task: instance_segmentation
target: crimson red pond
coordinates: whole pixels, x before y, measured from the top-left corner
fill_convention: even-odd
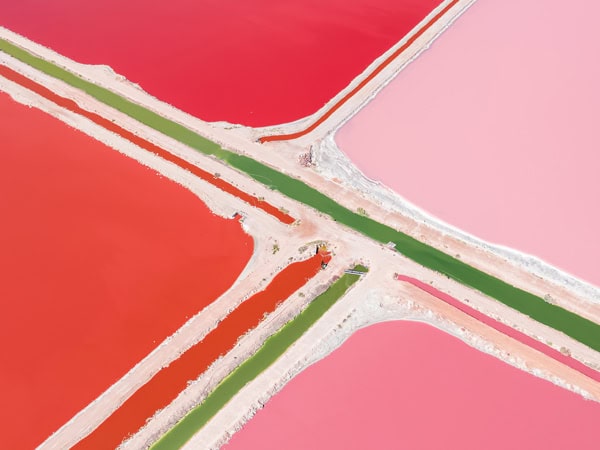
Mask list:
[[[3,402],[0,420],[3,425],[3,447],[13,449],[35,447],[116,381],[189,318],[214,300],[234,282],[252,254],[253,242],[236,220],[227,220],[216,216],[191,192],[41,111],[18,104],[5,94],[0,94],[1,191],[0,212],[0,300],[2,307],[0,334],[2,364],[0,368],[0,392]]]
[[[272,125],[296,120],[315,112],[344,88],[369,65],[402,38],[440,4],[441,0],[301,0],[291,2],[264,0],[195,1],[191,0],[152,1],[140,0],[91,2],[75,0],[21,0],[3,4],[0,8],[0,24],[79,62],[90,64],[106,64],[157,97],[207,121],[225,121],[252,126]]]
[[[597,425],[600,420],[600,403],[594,402],[512,367],[493,357],[470,347],[458,339],[424,323],[395,321],[379,324],[360,330],[330,356],[310,367],[295,378],[277,395],[225,446],[223,450],[252,449],[368,449],[498,449],[597,449]]]

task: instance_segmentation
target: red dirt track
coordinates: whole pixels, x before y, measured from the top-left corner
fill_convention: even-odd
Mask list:
[[[166,368],[162,370],[136,392],[96,429],[72,448],[81,449],[116,448],[128,435],[137,431],[156,411],[165,407],[182,391],[187,387],[188,381],[196,379],[221,355],[232,349],[239,337],[259,324],[265,313],[270,313],[283,301],[304,285],[307,281],[319,271],[322,259],[320,255],[315,255],[310,259],[290,265],[277,275],[266,289],[250,297],[218,324],[215,329],[206,335],[204,339],[188,350]]]
[[[97,114],[85,110],[72,100],[62,97],[30,79],[0,64],[0,75],[36,93],[62,107],[87,118],[95,123],[135,144],[188,171],[200,178],[254,206],[264,211],[285,224],[292,224],[295,219],[267,202],[244,192],[227,182],[177,156],[121,127]]]
[[[238,222],[217,217],[192,193],[37,109],[20,105],[0,92],[1,127],[0,175],[0,301],[3,313],[0,318],[1,365],[0,370],[0,394],[3,404],[0,420],[3,425],[2,448],[34,448],[126,373],[164,339],[178,329],[187,319],[209,304],[232,284],[249,259],[253,249],[252,239],[242,231]]]
[[[283,2],[275,0],[230,0],[226,2],[212,1],[174,0],[163,2],[140,0],[91,2],[76,0],[21,0],[3,3],[0,24],[78,62],[90,64],[106,64],[156,97],[206,121],[226,121],[255,127],[291,122],[314,113],[341,91],[373,62],[401,39],[442,1],[438,0],[301,0]]]

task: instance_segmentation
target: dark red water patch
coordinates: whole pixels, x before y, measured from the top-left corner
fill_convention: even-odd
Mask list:
[[[288,134],[272,135],[266,135],[259,138],[260,143],[275,141],[280,141],[296,139],[311,132],[324,122],[353,97],[397,58],[456,4],[459,0],[452,0],[439,12],[416,30],[410,38],[400,47],[391,54],[380,64],[376,67],[354,88],[328,109],[316,120],[308,126],[300,131]]]
[[[222,179],[150,142],[119,126],[110,120],[82,108],[72,100],[62,97],[41,85],[5,66],[0,65],[0,75],[42,96],[60,106],[85,117],[97,124],[114,133],[176,165],[190,172],[222,190],[235,196],[255,207],[264,211],[286,224],[290,224],[296,221],[293,217],[263,200],[248,194]]]
[[[0,98],[0,166],[2,173],[0,177],[0,303],[3,307],[0,322],[0,393],[3,403],[0,419],[3,425],[3,448],[33,448],[116,381],[164,339],[231,285],[250,257],[253,248],[252,239],[241,231],[239,223],[217,217],[192,193],[43,112],[20,105],[1,93]]]
[[[205,120],[212,121],[223,120],[253,126],[271,125],[296,120],[315,112],[344,88],[374,60],[395,44],[439,4],[440,0],[301,0],[290,2],[271,0],[202,1],[174,0],[167,2],[150,2],[143,0],[88,2],[76,0],[21,0],[1,5],[0,24],[80,62],[94,64],[107,64],[157,97]]]
[[[88,436],[77,444],[74,448],[85,449],[116,448],[125,437],[141,428],[156,411],[165,407],[186,387],[188,382],[197,378],[220,356],[230,350],[244,333],[257,326],[266,314],[271,312],[283,301],[303,285],[318,272],[322,260],[319,254],[310,259],[290,265],[277,275],[265,290],[258,293],[248,299],[224,319],[201,341],[187,351],[179,358],[158,373],[147,383],[138,390],[106,420]]]

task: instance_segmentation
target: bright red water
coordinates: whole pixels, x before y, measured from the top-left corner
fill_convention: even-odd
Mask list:
[[[192,193],[41,111],[17,104],[5,94],[0,94],[1,174],[0,181],[0,265],[1,341],[0,393],[3,403],[0,419],[3,429],[3,448],[33,448],[116,381],[160,342],[231,285],[250,257],[253,248],[252,239],[241,231],[239,223],[218,218]]]
[[[205,120],[212,121],[223,120],[253,126],[269,125],[296,120],[315,112],[345,87],[374,60],[397,42],[439,4],[442,0],[301,0],[290,2],[271,0],[246,0],[214,1],[171,0],[167,2],[150,2],[143,0],[89,2],[77,0],[22,0],[3,4],[0,8],[0,24],[77,61],[92,64],[107,64],[155,96]]]
[[[472,348],[455,338],[428,325],[412,322],[388,322],[360,330],[329,357],[310,367],[294,379],[257,414],[223,449],[229,450],[246,449],[370,449],[488,449],[493,450],[516,449],[597,449],[597,426],[600,416],[600,405],[512,367]]]

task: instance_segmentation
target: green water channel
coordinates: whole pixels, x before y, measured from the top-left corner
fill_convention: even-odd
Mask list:
[[[193,409],[150,448],[157,450],[163,450],[180,448],[214,416],[222,409],[229,400],[247,384],[268,368],[322,316],[359,279],[359,275],[345,274],[324,292],[314,299],[303,312],[286,324],[277,332],[266,340],[256,353],[240,365],[227,377],[207,396],[203,402]],[[366,268],[362,266],[356,266],[353,270],[366,272]]]
[[[84,91],[96,99],[165,134],[207,155],[212,155],[274,190],[330,216],[335,220],[381,243],[394,242],[396,250],[411,260],[481,292],[529,316],[535,320],[551,327],[600,352],[600,325],[550,303],[539,297],[515,287],[419,241],[401,232],[348,209],[303,182],[248,157],[224,149],[181,125],[163,117],[112,92],[85,80],[70,72],[38,57],[0,38],[0,50],[45,73]]]

